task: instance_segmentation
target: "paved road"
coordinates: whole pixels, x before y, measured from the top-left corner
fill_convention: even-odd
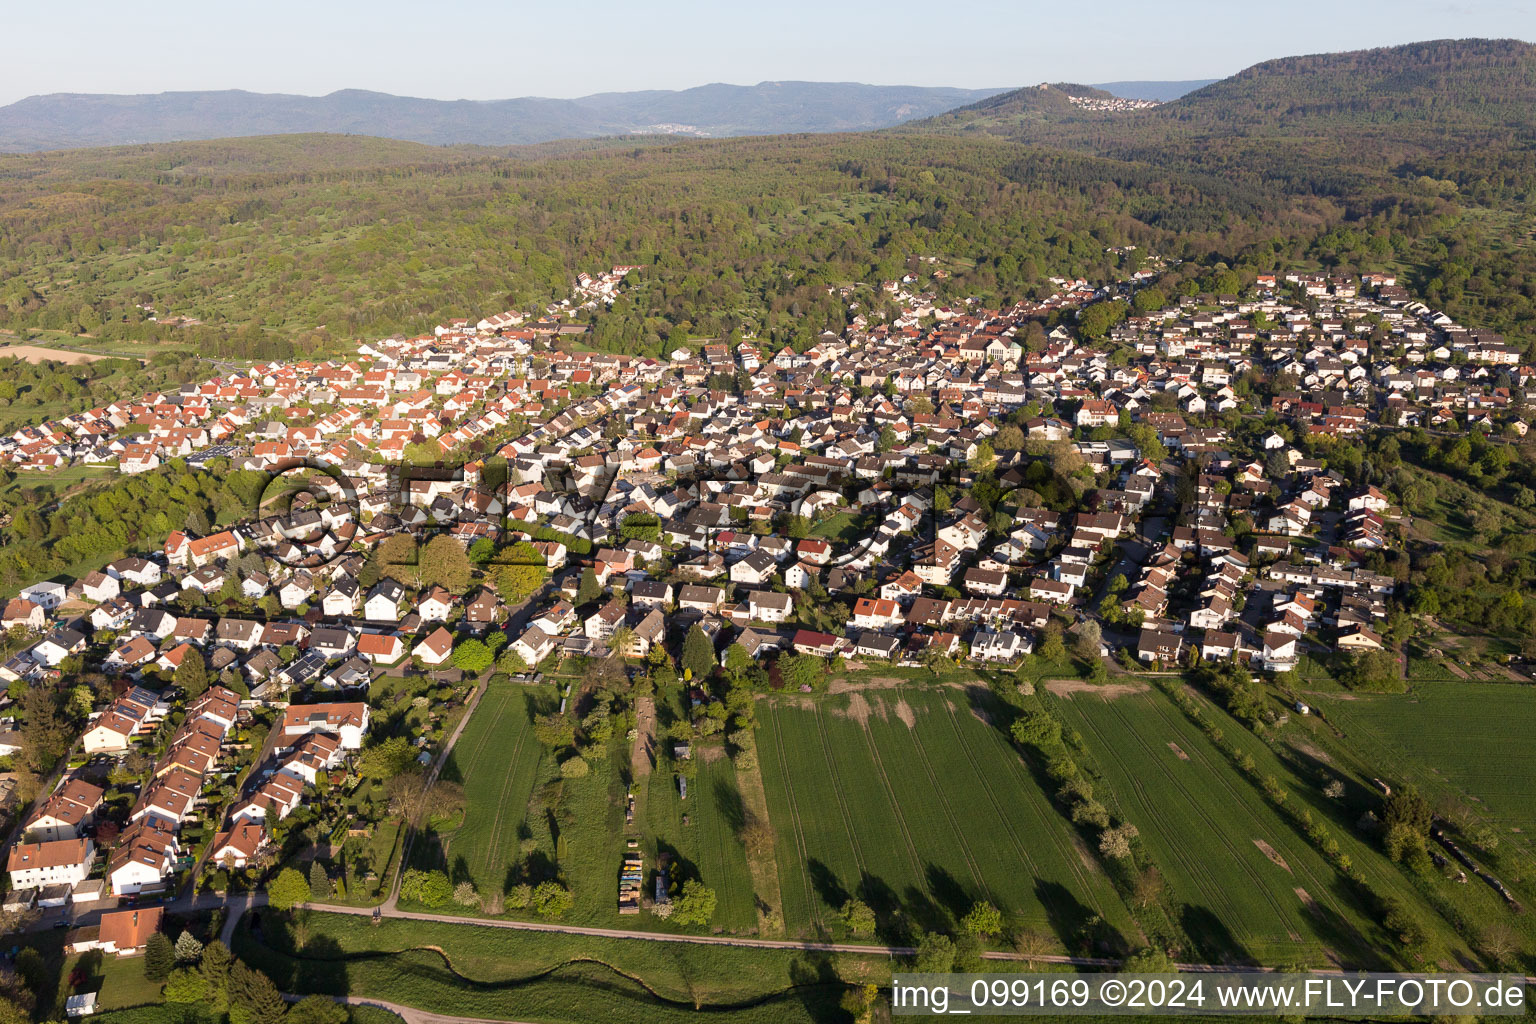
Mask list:
[[[915,955],[916,948],[788,940],[775,940],[715,935],[684,935],[612,928],[600,928],[521,920],[469,918],[453,915],[403,911],[388,905],[382,908],[351,907],[312,903],[305,905],[310,909],[318,911],[439,923],[659,942],[673,942],[753,948],[803,950],[897,956]],[[996,960],[1029,960],[1048,963],[1111,967],[1118,965],[1119,960],[1052,955],[1027,958],[1011,952],[984,952],[983,957]]]
[[[474,1018],[444,1015],[369,997],[355,996],[331,996],[333,1000],[344,1005],[377,1007],[398,1015],[408,1024],[520,1024],[502,1019]],[[284,998],[292,1003],[304,997],[294,994],[285,994]]]

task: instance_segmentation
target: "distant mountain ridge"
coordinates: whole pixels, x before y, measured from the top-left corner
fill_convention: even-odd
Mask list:
[[[719,136],[872,130],[935,114],[1006,90],[799,82],[765,82],[752,86],[713,84],[685,90],[597,94],[570,100],[531,97],[489,101],[442,101],[347,89],[319,97],[226,90],[145,95],[55,94],[30,97],[0,108],[0,152],[318,132],[368,135],[432,144],[512,145],[572,138],[643,133]]]
[[[287,134],[321,133],[366,135],[435,145],[470,144],[497,146],[641,133],[663,133],[712,137],[874,130],[944,113],[1012,90],[822,83],[784,81],[745,86],[714,84],[679,91],[657,90],[600,93],[574,99],[528,98],[444,101],[349,89],[318,97],[228,90],[129,95],[58,93],[30,97],[0,108],[0,153]],[[1203,80],[1182,82],[1130,82],[1078,87],[1136,99],[1169,99],[1210,83]]]

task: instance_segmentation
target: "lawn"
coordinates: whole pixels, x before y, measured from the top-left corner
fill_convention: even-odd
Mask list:
[[[841,511],[814,526],[810,532],[810,536],[828,540],[835,544],[844,545],[866,538],[869,534],[866,523],[861,518],[848,511]]]
[[[508,884],[508,871],[519,862],[523,822],[545,753],[532,733],[533,716],[558,705],[551,689],[503,681],[489,685],[445,764],[442,779],[460,782],[464,786],[467,810],[461,825],[440,835],[425,831],[413,843],[412,859],[417,867],[445,867],[456,882],[468,878],[482,895],[502,892]]]
[[[775,698],[761,703],[757,742],[773,828],[777,837],[785,924],[791,937],[835,930],[835,910],[851,895],[861,896],[881,917],[881,938],[909,941],[916,929],[950,929],[976,899],[988,899],[1004,911],[1009,924],[1054,931],[1065,942],[1095,913],[1135,944],[1131,917],[1106,877],[1003,734],[985,718],[1000,711],[982,688],[912,686],[809,698]]]
[[[1084,692],[1051,704],[1068,728],[1079,733],[1101,776],[1097,793],[1113,811],[1136,826],[1182,909],[1184,928],[1203,959],[1312,964],[1381,965],[1380,950],[1392,948],[1369,913],[1330,865],[1165,695],[1155,690],[1107,699]],[[1410,888],[1388,863],[1351,834],[1348,826],[1334,824],[1333,833],[1377,890],[1418,905]],[[1202,699],[1206,714],[1264,771],[1294,788],[1296,781],[1261,742]],[[1465,949],[1427,907],[1417,911],[1443,953]]]
[[[150,982],[144,975],[144,961],[142,957],[120,958],[114,955],[99,956],[88,953],[78,957],[70,957],[65,961],[62,977],[67,980],[82,961],[89,965],[86,969],[87,979],[77,991],[99,991],[98,1005],[106,1011],[157,1003],[161,1001],[162,982]]]
[[[245,922],[236,933],[235,953],[269,974],[285,992],[356,993],[449,1015],[545,1022],[666,1024],[697,1019],[699,1009],[729,1009],[732,1024],[790,1024],[837,1019],[836,1005],[847,981],[889,982],[890,962],[884,957],[835,956],[800,950],[763,950],[616,939],[390,919],[372,925],[366,917],[313,913],[306,917],[306,942],[298,958],[290,929],[274,914],[263,914],[260,939]]]

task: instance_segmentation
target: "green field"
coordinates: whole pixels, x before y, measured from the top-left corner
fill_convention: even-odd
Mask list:
[[[533,735],[532,716],[556,704],[552,689],[529,687],[507,681],[489,685],[444,767],[442,778],[462,782],[468,807],[461,826],[441,834],[423,833],[415,842],[411,859],[419,866],[444,866],[455,881],[470,879],[482,895],[502,892],[508,884],[508,872],[521,858],[519,847],[525,815],[546,754]]]
[[[1442,682],[1416,681],[1410,694],[1394,696],[1359,695],[1355,700],[1320,696],[1315,700],[1328,722],[1343,732],[1347,744],[1381,771],[1393,774],[1392,782],[1415,782],[1424,791],[1460,800],[1507,835],[1536,832],[1536,748],[1530,740],[1530,723],[1536,722],[1536,687],[1506,683]]]
[[[1111,809],[1135,825],[1183,909],[1183,925],[1202,959],[1378,966],[1392,944],[1356,895],[1329,864],[1164,694],[1153,691],[1105,700],[1089,693],[1056,700],[1052,704],[1068,728],[1077,730],[1103,776],[1099,785]],[[1466,948],[1385,859],[1355,836],[1348,824],[1334,821],[1330,831],[1376,891],[1410,905],[1442,957],[1462,956]],[[1224,735],[1264,771],[1309,802],[1316,813],[1328,813],[1320,796],[1315,803],[1267,747],[1209,703],[1196,698],[1208,716],[1221,723]]]
[[[751,949],[615,939],[392,919],[373,924],[363,916],[311,913],[306,919],[307,937],[299,957],[288,925],[275,915],[264,915],[260,940],[242,923],[233,946],[240,958],[268,973],[285,992],[356,993],[449,1015],[577,1024],[594,1022],[660,1024],[697,1019],[699,1010],[731,1009],[732,1024],[788,1024],[839,1019],[836,1004],[848,981],[889,982],[890,962],[884,957],[833,956],[812,951]]]
[[[831,928],[835,910],[851,894],[866,900],[882,919],[881,937],[909,940],[914,928],[951,928],[974,900],[987,898],[1003,910],[1010,924],[1052,931],[1065,942],[1095,913],[1135,945],[1134,925],[1111,884],[1001,732],[981,717],[998,712],[986,690],[913,686],[811,700],[773,700],[762,704],[757,741],[772,821],[777,837],[785,923],[790,935],[812,935]]]

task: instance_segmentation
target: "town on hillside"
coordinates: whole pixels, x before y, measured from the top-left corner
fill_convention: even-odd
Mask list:
[[[567,304],[453,320],[422,336],[369,339],[348,360],[255,364],[17,430],[0,441],[0,456],[22,473],[101,463],[123,474],[254,474],[286,486],[281,499],[190,521],[72,578],[28,579],[4,605],[6,700],[15,715],[33,688],[67,684],[88,715],[64,768],[37,794],[11,794],[20,834],[9,849],[7,909],[67,915],[264,875],[294,850],[296,819],[325,842],[375,834],[397,794],[378,793],[373,821],[349,820],[325,796],[366,785],[371,726],[384,717],[406,724],[396,760],[432,765],[486,674],[539,683],[569,658],[678,666],[691,687],[723,665],[764,667],[772,687],[816,690],[834,665],[1012,665],[1034,652],[1087,651],[1095,674],[1210,663],[1284,674],[1306,658],[1356,657],[1394,650],[1392,598],[1403,578],[1392,558],[1413,518],[1336,448],[1376,427],[1524,435],[1528,410],[1516,399],[1535,373],[1514,346],[1417,301],[1391,276],[1262,275],[1235,294],[1162,295],[1155,257],[1131,278],[1105,287],[1058,279],[1051,297],[1006,309],[935,305],[922,259],[902,279],[873,282],[902,312],[879,322],[860,313],[804,350],[706,338],[649,359],[587,350],[571,310],[610,304],[635,266],[580,277]],[[121,909],[75,943],[138,949],[149,918]],[[337,885],[378,883],[389,852],[337,873]],[[625,860],[621,895],[634,910],[643,897],[638,853]],[[15,731],[0,736],[13,755],[26,740]]]

